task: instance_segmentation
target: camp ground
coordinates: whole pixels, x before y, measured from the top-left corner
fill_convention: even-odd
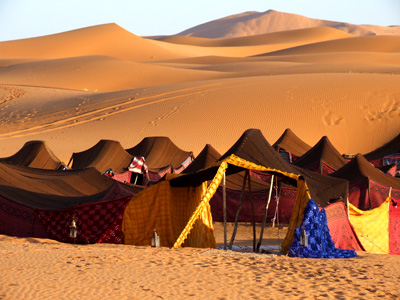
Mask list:
[[[168,137],[148,137],[133,147],[126,149],[117,141],[101,140],[90,149],[73,153],[68,165],[60,161],[42,141],[28,142],[14,155],[0,160],[0,233],[13,236],[49,238],[68,243],[88,244],[95,243],[111,243],[150,246],[156,232],[160,246],[172,248],[187,247],[216,248],[213,222],[224,223],[224,249],[231,249],[235,242],[235,237],[243,221],[253,226],[252,251],[259,252],[266,226],[287,226],[286,236],[282,239],[281,252],[293,256],[334,258],[354,257],[355,251],[400,254],[398,239],[400,179],[384,174],[359,153],[348,163],[324,136],[313,148],[301,142],[299,149],[287,145],[300,144],[294,134],[288,129],[272,147],[259,129],[249,129],[222,155],[208,143],[196,158],[192,152],[180,149]],[[229,238],[226,229],[227,223],[233,224],[234,231]],[[129,173],[135,181],[122,179]]]

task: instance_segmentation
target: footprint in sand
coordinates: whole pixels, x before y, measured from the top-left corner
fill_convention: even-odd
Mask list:
[[[369,110],[367,113],[366,119],[371,122],[376,121],[378,121],[384,119],[390,119],[395,118],[400,116],[400,101],[391,100],[383,103],[380,110],[379,111],[375,111]]]
[[[344,121],[344,118],[340,116],[338,116],[331,111],[330,111],[322,117],[323,124],[327,126],[337,126],[341,125]]]

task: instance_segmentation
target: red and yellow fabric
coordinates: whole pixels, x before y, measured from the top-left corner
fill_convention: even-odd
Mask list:
[[[351,204],[349,204],[349,213],[350,221],[357,235],[365,250],[365,251],[373,253],[382,253],[389,254],[389,204],[392,198],[388,197],[386,201],[380,206],[374,209],[366,211],[362,211]]]
[[[160,245],[166,247],[172,247],[185,227],[199,203],[206,187],[205,183],[197,187],[171,187],[168,181],[162,181],[150,187],[135,195],[126,207],[123,220],[123,229],[125,240],[125,244],[138,245],[142,246],[151,244],[151,238],[154,228],[160,237]],[[206,206],[193,226],[193,230],[188,238],[185,242],[185,246],[196,247],[216,247],[215,239],[213,234],[213,230],[210,206]]]

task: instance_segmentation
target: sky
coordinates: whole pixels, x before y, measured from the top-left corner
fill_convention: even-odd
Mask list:
[[[213,20],[248,11],[264,12],[270,9],[282,12],[298,14],[311,18],[345,22],[359,25],[364,24],[380,25],[384,26],[393,25],[400,25],[400,0],[228,0],[200,0],[196,1],[186,0],[29,0],[0,0],[0,41],[12,40],[47,35],[90,26],[108,23],[116,23],[127,30],[139,36],[170,35],[176,34],[187,29]]]

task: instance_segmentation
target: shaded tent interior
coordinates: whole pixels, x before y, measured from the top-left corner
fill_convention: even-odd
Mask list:
[[[0,162],[6,162],[10,164],[29,167],[35,168],[44,169],[56,170],[64,167],[64,163],[59,159],[57,158],[44,141],[37,141],[35,140],[26,142],[21,149],[11,156],[3,158],[0,158]]]
[[[327,136],[324,136],[310,149],[304,154],[300,157],[294,162],[295,165],[306,169],[312,170],[321,174],[328,175],[333,172],[344,166],[348,162],[339,152],[333,145],[330,141]]]
[[[82,204],[99,202],[108,194],[111,192],[126,196],[133,195],[142,189],[139,187],[127,186],[103,175],[94,168],[90,168],[82,170],[45,170],[12,165],[4,163],[0,163],[0,196],[26,207],[34,209],[62,209]]]
[[[150,172],[158,172],[171,166],[174,170],[181,168],[183,162],[189,158],[194,158],[192,151],[186,151],[181,149],[177,146],[167,137],[159,136],[154,137],[147,137],[143,139],[140,143],[133,147],[125,150],[132,156],[141,156],[145,158],[146,164]]]
[[[71,168],[75,170],[88,168],[93,167],[97,169],[98,171],[103,173],[109,169],[111,169],[116,173],[121,173],[127,171],[129,164],[132,162],[133,156],[126,152],[122,145],[118,141],[108,140],[103,139],[96,144],[92,147],[88,149],[81,152],[77,152],[72,154],[70,161],[67,166],[71,166]]]
[[[289,128],[287,128],[284,132],[272,146],[279,154],[282,150],[291,154],[292,156],[293,161],[295,161],[309,150],[311,149],[311,146],[306,143],[302,140]]]

